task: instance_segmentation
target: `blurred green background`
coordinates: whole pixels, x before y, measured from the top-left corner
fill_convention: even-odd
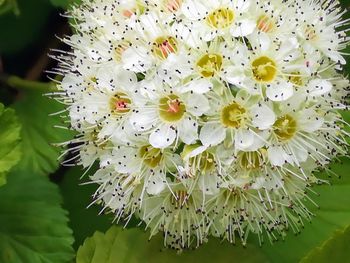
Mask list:
[[[318,214],[312,223],[305,222],[305,230],[295,235],[291,233],[285,240],[259,247],[254,237],[245,249],[238,244],[234,246],[214,239],[196,251],[187,251],[178,256],[175,252],[162,249],[161,235],[147,243],[148,234],[137,228],[131,229],[137,224],[133,221],[125,232],[120,226],[111,227],[112,215],[99,215],[100,208],[96,206],[86,209],[97,186],[91,185],[80,186],[86,179],[79,180],[84,171],[79,167],[72,168],[60,166],[57,159],[63,150],[52,145],[72,138],[73,134],[66,130],[53,127],[65,125],[59,116],[48,116],[64,107],[42,95],[53,87],[45,72],[55,67],[56,62],[48,57],[52,49],[69,50],[59,39],[71,33],[68,20],[64,15],[65,9],[76,0],[0,0],[0,102],[10,109],[4,111],[0,109],[0,178],[7,178],[7,184],[0,188],[0,263],[48,263],[91,262],[95,263],[144,262],[233,262],[340,262],[350,262],[350,162],[345,158],[342,164],[334,164],[333,168],[342,178],[330,177],[332,186],[318,186],[315,190],[321,195],[314,198],[322,209],[311,208]],[[5,166],[1,158],[7,158],[12,168]],[[350,6],[349,0],[342,0],[343,7]],[[349,63],[345,72],[350,72]],[[7,129],[11,129],[11,134],[6,134]],[[11,144],[6,143],[11,138]],[[9,151],[4,153],[5,148]]]

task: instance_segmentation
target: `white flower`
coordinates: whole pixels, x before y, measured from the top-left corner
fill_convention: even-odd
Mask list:
[[[278,173],[274,173],[274,177],[270,178],[262,177],[257,178],[253,184],[248,182],[243,183],[244,187],[237,187],[237,184],[228,183],[225,187],[222,187],[220,193],[208,203],[208,213],[213,219],[211,232],[214,236],[223,237],[232,243],[236,243],[236,239],[240,238],[245,246],[247,242],[247,231],[251,232],[258,235],[260,240],[265,233],[270,241],[276,240],[273,233],[283,234],[287,223],[293,225],[294,231],[300,231],[301,227],[289,212],[292,208],[297,213],[304,218],[310,219],[312,214],[304,205],[296,206],[305,196],[306,181],[301,180],[291,173],[282,175],[285,177],[283,184],[280,180],[273,182],[274,178],[279,176]],[[295,193],[291,196],[286,196],[287,191],[292,191]],[[277,213],[280,217],[270,217],[271,213]],[[241,200],[249,200],[249,202],[245,202]],[[265,183],[267,179],[270,183]]]
[[[196,247],[203,243],[204,243],[208,232],[211,219],[205,214],[205,209],[203,206],[203,196],[200,190],[196,189],[189,195],[181,184],[172,185],[172,190],[167,189],[157,196],[155,196],[145,199],[145,203],[142,207],[141,216],[145,219],[146,227],[151,229],[151,236],[155,235],[158,231],[165,231],[165,240],[169,247],[177,249],[181,249],[191,246],[193,243],[193,237],[195,237],[195,241]]]
[[[120,69],[116,70],[107,66],[105,70],[96,73],[88,86],[82,86],[83,93],[80,97],[76,99],[76,103],[70,107],[70,117],[77,122],[83,122],[85,126],[98,124],[101,128],[98,134],[98,139],[105,139],[112,138],[130,130],[129,117],[133,110],[143,103],[141,98],[137,96],[135,86],[137,82],[136,76],[134,73]]]
[[[219,1],[213,0],[187,0],[181,5],[182,12],[186,18],[196,23],[200,23],[200,25],[194,25],[195,30],[199,30],[199,34],[203,39],[205,41],[210,41],[217,37],[228,37],[232,36],[236,37],[249,35],[254,30],[255,24],[254,22],[246,18],[247,12],[251,4],[251,0],[235,0],[237,1],[223,0]]]
[[[225,96],[215,97],[211,97],[211,109],[208,113],[207,121],[202,127],[199,138],[204,146],[214,146],[226,140],[229,145],[233,145],[235,149],[249,151],[260,148],[264,143],[264,135],[263,131],[269,129],[275,121],[275,114],[268,106],[262,103],[256,103],[256,97],[249,95],[242,89],[235,97],[229,92],[225,92]]]
[[[145,181],[143,192],[145,191],[149,194],[155,195],[161,193],[167,185],[166,173],[172,173],[177,172],[176,166],[181,165],[181,161],[180,157],[168,150],[162,150],[151,146],[145,138],[134,146],[128,146],[118,145],[111,153],[101,156],[101,167],[112,166],[117,173],[124,174],[133,174],[136,180],[140,182]]]
[[[229,86],[225,81],[225,73],[233,64],[232,60],[235,59],[232,48],[228,47],[225,43],[216,43],[208,44],[200,40],[196,48],[191,47],[176,54],[171,54],[168,59],[160,68],[156,74],[170,85],[181,85],[181,91],[189,91],[200,94],[203,94],[218,86],[220,89],[222,85]]]
[[[275,235],[285,235],[289,227],[298,232],[304,219],[311,220],[309,207],[304,204],[310,186],[324,182],[313,175],[316,170],[326,169],[331,160],[347,153],[348,125],[337,110],[347,110],[349,80],[340,74],[345,62],[343,49],[348,45],[348,20],[342,20],[343,13],[337,1],[289,0],[161,0],[83,0],[81,6],[73,7],[70,13],[76,33],[63,39],[72,49],[51,55],[61,63],[55,72],[64,77],[52,96],[67,107],[65,112],[71,128],[79,133],[74,139],[61,145],[69,145],[72,156],[63,162],[68,165],[75,162],[90,171],[95,162],[99,164],[96,172],[88,178],[99,186],[92,201],[103,205],[102,211],[112,212],[118,222],[122,220],[127,224],[133,214],[150,229],[151,236],[163,231],[166,245],[176,249],[199,246],[212,235],[234,242],[239,238],[245,245],[249,233],[274,240]]]
[[[209,109],[209,105],[205,96],[200,94],[186,92],[182,93],[182,87],[173,88],[160,81],[155,80],[147,81],[140,82],[140,92],[145,94],[148,99],[148,103],[139,109],[134,111],[130,119],[131,124],[139,131],[150,131],[149,141],[152,146],[158,148],[165,148],[180,140],[187,144],[195,142],[198,138],[198,127],[197,118],[203,114]]]
[[[155,70],[151,67],[161,63],[168,58],[168,55],[179,52],[182,46],[181,46],[173,31],[172,27],[169,22],[164,19],[156,12],[147,11],[137,19],[134,34],[137,34],[137,39],[130,48],[123,52],[122,56],[122,60],[126,69],[136,72],[143,72],[149,70]]]
[[[249,18],[255,22],[254,34],[258,33],[269,38],[273,41],[278,41],[292,37],[295,29],[295,23],[291,18],[295,17],[295,12],[294,8],[290,8],[288,5],[284,4],[282,0],[271,0],[269,1],[259,1],[254,4],[251,4],[248,12]]]
[[[234,52],[235,56],[231,56],[236,65],[226,70],[226,78],[228,82],[248,90],[249,92],[263,95],[264,93],[271,101],[282,101],[286,100],[292,96],[296,87],[298,87],[298,83],[294,82],[292,78],[304,71],[305,64],[299,51],[299,44],[295,38],[290,38],[277,45],[273,43],[267,35],[258,33],[249,37],[251,49],[242,44],[238,44]]]
[[[130,217],[136,212],[140,209],[140,203],[142,192],[142,186],[134,174],[120,174],[114,171],[113,167],[106,167],[97,171],[94,175],[90,176],[91,181],[99,184],[100,185],[94,195],[94,199],[93,203],[102,202],[104,205],[102,212],[107,208],[115,213],[115,217],[118,221],[126,215]]]
[[[296,10],[296,14],[294,22],[296,23],[296,31],[298,35],[300,43],[301,43],[304,49],[309,50],[309,49],[321,52],[335,62],[338,62],[342,64],[346,63],[345,59],[339,51],[346,47],[348,40],[346,33],[342,26],[347,25],[345,21],[341,21],[341,9],[338,2],[333,2],[323,6],[321,6],[309,0],[307,1],[296,2],[295,8]]]
[[[270,140],[269,139],[270,145],[267,150],[269,159],[272,165],[283,166],[285,162],[299,166],[309,158],[320,164],[325,164],[329,162],[334,150],[334,146],[332,146],[334,139],[330,138],[329,129],[329,123],[324,120],[329,117],[329,113],[325,112],[321,112],[313,105],[300,97],[296,97],[295,101],[289,100],[286,105],[279,105],[277,119],[273,125]]]

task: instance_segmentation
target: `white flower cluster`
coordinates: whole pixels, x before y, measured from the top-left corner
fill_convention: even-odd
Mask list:
[[[313,202],[309,196],[313,184],[322,183],[313,175],[314,171],[325,168],[334,157],[346,154],[346,125],[338,111],[348,108],[345,103],[349,81],[340,74],[345,62],[342,51],[350,39],[346,36],[348,21],[342,19],[344,12],[335,0],[85,0],[70,12],[76,34],[63,40],[73,48],[70,52],[60,52],[54,57],[61,62],[58,72],[64,76],[56,98],[66,104],[72,129],[79,132],[70,150],[77,153],[78,163],[89,169],[96,161],[100,167],[90,179],[99,185],[94,202],[103,204],[104,210],[114,213],[116,219],[129,221],[133,214],[141,219],[154,236],[159,231],[163,232],[166,245],[179,249],[202,244],[211,234],[234,242],[237,237],[246,243],[249,232],[273,240],[288,229],[298,232],[303,220],[309,220],[313,215],[304,204]]]

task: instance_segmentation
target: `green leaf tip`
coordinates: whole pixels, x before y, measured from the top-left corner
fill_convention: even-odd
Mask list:
[[[52,183],[47,178],[28,172],[16,170],[11,172],[6,185],[0,189],[0,207],[1,211],[0,222],[0,262],[7,263],[67,263],[74,258],[74,252],[72,248],[73,239],[72,235],[72,231],[68,226],[68,221],[67,212],[61,208],[62,200],[60,196],[58,187]]]
[[[21,142],[20,135],[21,126],[16,115],[15,110],[9,108],[5,108],[3,104],[0,103],[0,157],[0,186],[6,184],[6,175],[11,169],[14,166],[19,162],[21,156],[21,152],[20,143]]]
[[[62,143],[72,138],[72,133],[68,130],[55,127],[60,125],[63,122],[59,115],[49,116],[60,111],[64,108],[59,103],[44,96],[39,92],[25,92],[19,100],[14,105],[20,121],[22,124],[22,135],[23,157],[18,165],[19,169],[33,172],[40,175],[46,175],[54,172],[59,166],[58,158],[61,154],[62,148],[52,146],[53,143]]]

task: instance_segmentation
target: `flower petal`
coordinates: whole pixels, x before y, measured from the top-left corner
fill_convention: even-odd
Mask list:
[[[280,146],[272,146],[267,149],[268,157],[270,161],[271,164],[275,166],[283,166],[286,162],[289,163],[293,163],[293,158],[285,152],[283,148]]]
[[[184,86],[183,86],[178,90],[181,92],[187,92],[192,91],[196,93],[201,94],[205,93],[209,91],[213,88],[213,84],[207,79],[203,78],[201,78],[191,81]]]
[[[187,144],[191,144],[195,142],[198,138],[198,125],[196,121],[192,118],[190,117],[185,117],[187,118],[183,119],[179,127],[178,128],[179,136],[182,141]]]
[[[129,70],[136,72],[143,72],[147,70],[151,67],[153,61],[149,59],[148,51],[144,48],[138,47],[139,48],[133,47],[132,47],[125,50],[122,55],[122,62],[124,66],[124,69]]]
[[[247,11],[251,4],[251,1],[243,0],[237,0],[236,3],[236,9],[243,13],[243,12]]]
[[[197,20],[204,17],[206,15],[207,11],[206,7],[197,1],[189,0],[187,0],[182,6],[182,12],[188,19],[193,20]]]
[[[293,84],[282,79],[279,79],[273,83],[269,84],[266,85],[266,91],[267,97],[273,101],[284,101],[288,99],[293,95],[294,91]]]
[[[261,130],[269,129],[275,122],[276,118],[275,114],[267,105],[263,104],[259,104],[254,106],[253,106],[250,111],[252,116],[252,124],[257,128]]]
[[[204,95],[198,94],[189,94],[186,99],[186,110],[190,113],[195,116],[200,116],[209,111],[210,110],[210,106],[208,100]]]
[[[205,173],[200,176],[198,183],[199,187],[203,193],[210,195],[214,195],[219,193],[220,189],[218,185],[219,183],[219,177],[209,173]]]
[[[315,79],[310,81],[307,87],[310,96],[321,96],[331,91],[332,89],[332,85],[329,81],[321,79]]]
[[[252,20],[248,19],[243,19],[235,23],[235,25],[231,28],[230,32],[233,37],[237,37],[250,35],[254,30],[256,26],[256,22]]]
[[[151,174],[147,184],[146,189],[147,193],[151,195],[157,195],[163,191],[165,189],[166,185],[166,178],[164,173],[158,172],[153,173],[155,174]]]
[[[237,150],[246,151],[255,151],[262,147],[265,144],[263,138],[262,140],[263,135],[260,136],[260,137],[255,134],[252,130],[248,129],[239,129],[235,134],[235,146]]]
[[[110,161],[114,166],[115,170],[120,173],[133,173],[139,171],[140,167],[140,162],[139,164],[138,159],[134,158],[136,150],[134,148],[121,146],[117,149],[113,150],[113,154],[111,157]]]
[[[214,146],[220,143],[225,139],[226,135],[226,128],[225,128],[217,123],[206,123],[201,129],[199,138],[203,145],[208,146]]]
[[[298,125],[300,129],[311,133],[319,129],[320,129],[324,122],[324,118],[320,116],[318,116],[314,109],[305,109],[303,112],[303,113],[298,120]]]
[[[176,132],[174,128],[170,126],[166,125],[162,125],[161,127],[152,132],[149,138],[149,141],[152,146],[156,148],[161,148],[159,149],[165,148],[171,145],[174,141],[176,137]]]
[[[138,131],[144,131],[148,130],[153,127],[154,124],[156,119],[157,119],[157,113],[153,110],[140,110],[142,109],[139,110],[132,113],[129,119],[131,125]]]
[[[228,66],[224,72],[224,76],[227,81],[231,84],[242,86],[242,84],[246,77],[244,74],[244,68],[239,66]]]
[[[260,32],[258,33],[254,33],[252,34],[248,37],[254,50],[257,49],[257,50],[266,51],[270,48],[271,44],[271,41],[268,35],[264,33]]]
[[[243,150],[243,151],[248,148],[253,144],[254,140],[254,135],[250,130],[240,129],[236,131],[235,136],[235,145],[237,150]]]

